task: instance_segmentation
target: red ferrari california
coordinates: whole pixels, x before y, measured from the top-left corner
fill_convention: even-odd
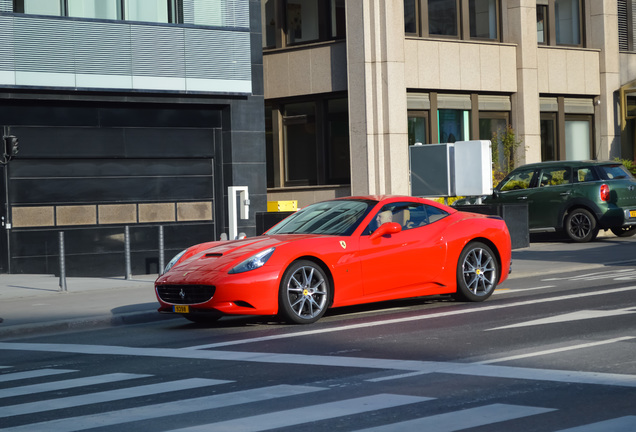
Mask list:
[[[155,284],[161,312],[182,314],[187,319],[197,322],[214,320],[224,315],[278,315],[286,321],[293,323],[313,323],[322,317],[328,308],[412,297],[445,294],[467,301],[483,301],[492,294],[497,284],[505,280],[510,270],[511,244],[508,230],[502,218],[462,212],[426,199],[396,196],[365,196],[338,199],[316,203],[299,210],[260,236],[239,240],[202,243],[186,249],[173,258]]]

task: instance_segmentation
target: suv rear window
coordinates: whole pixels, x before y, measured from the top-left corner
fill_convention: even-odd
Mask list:
[[[618,179],[633,178],[630,172],[621,164],[614,165],[603,165],[599,166],[600,169],[604,174],[607,179]]]

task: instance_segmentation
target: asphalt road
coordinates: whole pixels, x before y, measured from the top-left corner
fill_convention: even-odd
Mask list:
[[[636,261],[615,259],[619,264],[562,273],[537,271],[535,275],[512,279],[500,286],[493,298],[481,304],[456,303],[444,297],[407,300],[334,310],[313,326],[290,326],[265,318],[231,318],[206,327],[175,320],[26,338],[0,343],[0,430],[7,431],[247,431],[430,431],[533,431],[604,432],[636,430]]]

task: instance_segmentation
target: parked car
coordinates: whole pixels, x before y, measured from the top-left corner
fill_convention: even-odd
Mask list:
[[[321,318],[328,308],[411,297],[445,294],[451,294],[461,300],[482,302],[491,295],[498,283],[506,279],[510,269],[511,249],[509,232],[503,220],[498,217],[467,213],[422,198],[365,196],[330,200],[307,206],[282,221],[261,236],[239,240],[201,243],[179,253],[168,265],[155,284],[160,313],[179,313],[194,322],[214,320],[223,315],[278,315],[286,321],[294,323],[312,323]]]
[[[481,202],[485,204],[497,204],[528,203],[528,220],[530,232],[564,231],[570,239],[576,242],[589,242],[596,238],[600,229],[612,231],[615,235],[623,237],[636,234],[636,180],[628,170],[618,162],[580,161],[556,161],[530,164],[519,167],[506,176],[496,188],[491,196],[483,197]],[[473,203],[463,199],[458,204]]]

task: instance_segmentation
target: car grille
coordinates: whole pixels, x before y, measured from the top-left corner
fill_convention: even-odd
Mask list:
[[[215,290],[215,286],[203,285],[159,285],[157,288],[157,292],[160,299],[166,303],[175,304],[195,304],[207,302],[213,297]]]

